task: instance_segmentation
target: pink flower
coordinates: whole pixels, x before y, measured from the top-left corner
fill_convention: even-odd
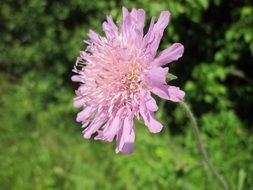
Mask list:
[[[110,15],[107,19],[103,24],[103,30],[105,33],[105,37],[99,35],[90,29],[89,34],[89,39],[86,51],[81,51],[76,63],[74,70],[77,74],[72,77],[72,80],[80,83],[80,87],[75,91],[77,96],[74,100],[74,105],[83,109],[77,116],[77,121],[82,123],[84,138],[89,139],[92,134],[96,133],[95,139],[107,141],[111,142],[116,136],[116,152],[132,153],[135,136],[135,131],[134,118],[142,120],[148,128],[151,133],[159,133],[163,127],[162,124],[155,119],[155,113],[158,109],[156,102],[151,93],[155,94],[162,98],[176,102],[182,101],[184,97],[185,93],[177,87],[166,84],[166,77],[168,72],[168,68],[162,66],[179,59],[183,54],[184,48],[180,43],[174,43],[168,48],[162,51],[157,55],[158,47],[164,31],[169,22],[170,13],[166,11],[161,12],[160,16],[157,22],[152,18],[147,34],[143,34],[145,18],[145,11],[142,9],[134,9],[130,12],[125,8],[123,8],[123,20],[118,28]]]

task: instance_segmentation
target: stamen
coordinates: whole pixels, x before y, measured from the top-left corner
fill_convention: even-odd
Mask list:
[[[136,93],[139,89],[139,85],[141,80],[140,79],[140,74],[139,70],[140,71],[138,67],[138,63],[137,63],[134,62],[129,64],[129,70],[128,74],[125,75],[125,81],[124,79],[125,83],[127,92],[127,94],[131,94]]]

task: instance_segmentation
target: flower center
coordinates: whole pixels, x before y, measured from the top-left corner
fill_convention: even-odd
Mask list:
[[[127,75],[126,76],[126,80],[125,84],[128,92],[129,93],[137,92],[138,91],[141,79],[140,78],[140,71],[138,67],[138,64],[134,63],[131,63],[129,66],[129,71]]]

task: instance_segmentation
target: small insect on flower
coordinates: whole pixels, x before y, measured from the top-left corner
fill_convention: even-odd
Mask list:
[[[169,63],[178,59],[183,55],[184,47],[179,43],[174,43],[168,48],[162,51],[157,55],[158,47],[164,31],[169,22],[170,14],[168,11],[163,11],[156,22],[153,16],[147,34],[143,34],[145,22],[145,11],[142,9],[134,9],[130,12],[125,8],[123,8],[123,17],[119,27],[115,24],[111,16],[108,16],[106,21],[102,25],[106,36],[101,36],[90,29],[88,36],[89,40],[85,42],[88,44],[86,51],[81,51],[73,71],[77,74],[72,77],[73,82],[79,82],[80,86],[76,91],[77,96],[74,100],[74,105],[83,109],[77,116],[76,121],[82,123],[84,138],[89,139],[92,134],[96,134],[95,139],[112,142],[116,137],[116,153],[131,153],[133,150],[133,146],[135,138],[135,129],[134,118],[142,120],[148,128],[151,133],[159,133],[163,127],[161,123],[156,120],[154,116],[158,108],[155,100],[150,93],[152,93],[164,99],[179,102],[183,100],[185,93],[177,87],[166,84],[166,77],[168,73],[168,68],[161,67]]]

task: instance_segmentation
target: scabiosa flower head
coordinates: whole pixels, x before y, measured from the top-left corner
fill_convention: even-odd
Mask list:
[[[176,60],[182,56],[185,47],[179,43],[174,43],[168,48],[162,51],[157,55],[158,47],[164,31],[169,22],[170,13],[166,11],[161,12],[158,20],[152,19],[147,34],[143,34],[145,22],[145,11],[142,9],[134,9],[130,12],[125,8],[123,8],[123,17],[119,27],[115,24],[111,16],[108,16],[106,21],[103,24],[103,30],[106,36],[101,36],[90,29],[88,36],[89,37],[87,49],[85,51],[81,51],[74,68],[75,75],[71,79],[80,83],[80,87],[76,91],[77,96],[74,100],[74,105],[83,109],[77,116],[77,121],[82,123],[84,138],[90,138],[92,134],[96,134],[95,139],[99,140],[103,140],[111,142],[115,137],[117,142],[116,148],[116,152],[131,153],[133,149],[133,145],[135,138],[135,129],[134,118],[141,119],[148,128],[150,132],[155,133],[160,132],[162,128],[162,124],[155,119],[154,114],[158,109],[156,102],[152,95],[153,94],[157,95],[162,98],[176,102],[182,101],[185,93],[177,87],[166,84],[166,77],[168,73],[168,68],[161,67],[169,63]]]

